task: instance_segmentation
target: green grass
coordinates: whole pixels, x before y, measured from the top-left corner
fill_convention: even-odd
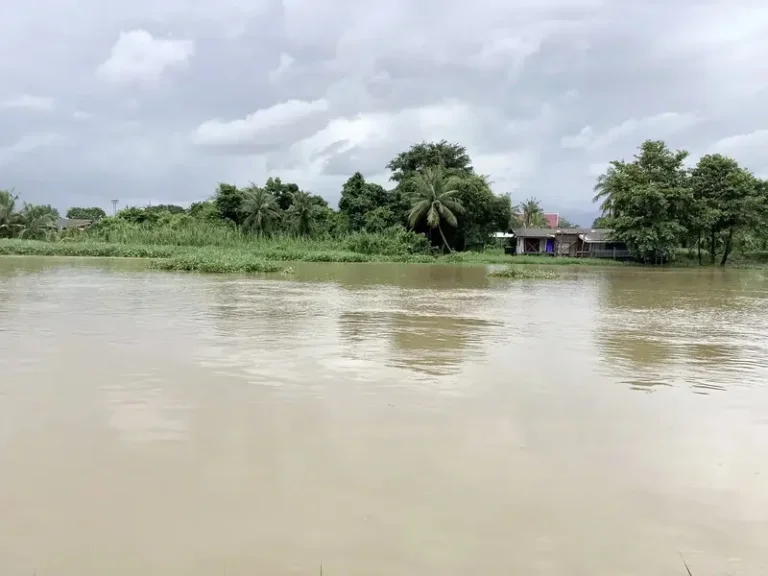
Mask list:
[[[535,280],[556,279],[559,275],[551,270],[529,267],[513,266],[500,270],[493,271],[488,274],[490,277],[513,279],[530,279]]]
[[[609,266],[622,265],[618,262],[601,260],[506,255],[500,250],[491,250],[479,253],[465,252],[435,256],[405,252],[375,253],[358,252],[346,249],[342,241],[313,241],[294,238],[252,239],[239,244],[220,246],[188,246],[172,244],[141,244],[97,241],[82,238],[75,241],[67,239],[51,242],[11,239],[0,239],[0,255],[111,257],[148,258],[159,261],[150,264],[155,268],[167,270],[184,270],[206,272],[260,272],[277,271],[285,267],[273,269],[276,262],[326,262],[330,263],[385,262],[460,264],[476,265],[491,264],[594,266]]]
[[[241,255],[222,255],[218,257],[206,254],[188,254],[150,261],[150,267],[159,270],[211,273],[220,274],[259,274],[280,272],[287,273],[293,272],[291,268],[278,263]]]

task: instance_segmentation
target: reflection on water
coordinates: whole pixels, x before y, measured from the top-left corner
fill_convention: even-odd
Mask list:
[[[723,391],[732,386],[760,385],[763,381],[764,359],[768,353],[768,316],[761,313],[768,297],[768,285],[759,273],[715,270],[674,272],[664,271],[623,271],[602,284],[601,294],[604,311],[600,318],[602,324],[598,341],[605,353],[607,369],[614,373],[619,368],[630,375],[626,382],[634,388],[646,390],[655,386],[687,384],[696,393]]]
[[[298,265],[294,279],[238,278],[148,273],[136,262],[17,258],[0,262],[0,574],[316,574],[321,563],[328,574],[679,574],[681,550],[695,573],[762,574],[768,569],[768,461],[768,314],[768,286],[762,276],[746,271],[569,270],[556,282],[488,281],[483,268],[399,265]]]

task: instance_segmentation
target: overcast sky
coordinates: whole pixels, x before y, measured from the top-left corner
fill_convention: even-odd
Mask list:
[[[336,203],[342,182],[357,170],[373,180],[387,183],[386,162],[416,141],[446,138],[466,145],[479,172],[490,174],[496,192],[511,192],[515,202],[535,195],[547,209],[573,214],[591,210],[592,184],[608,160],[631,156],[643,138],[660,138],[697,156],[714,150],[730,154],[757,173],[768,177],[768,11],[759,0],[385,0],[0,0],[0,188],[14,188],[28,201],[67,205],[96,205],[108,208],[113,197],[125,205],[193,201],[210,195],[217,182],[258,183],[275,174]]]

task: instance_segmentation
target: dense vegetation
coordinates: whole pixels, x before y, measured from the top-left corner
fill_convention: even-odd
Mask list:
[[[366,261],[373,260],[423,261],[443,252],[445,261],[504,261],[502,254],[470,255],[490,242],[492,233],[519,227],[547,227],[539,201],[531,198],[513,207],[509,194],[494,194],[487,177],[476,172],[464,146],[444,141],[418,143],[391,160],[387,165],[393,186],[390,190],[368,181],[357,172],[343,184],[338,209],[334,209],[321,197],[303,190],[296,184],[270,178],[261,186],[254,184],[244,187],[221,183],[210,198],[187,207],[171,205],[126,208],[109,218],[101,208],[70,207],[66,218],[93,222],[86,230],[57,230],[58,212],[50,206],[20,205],[16,194],[0,190],[0,237],[42,241],[59,240],[60,247],[22,246],[18,243],[6,244],[2,251],[21,253],[161,254],[177,256],[180,268],[189,267],[189,256],[167,246],[215,250],[230,249],[264,260]],[[713,264],[718,253],[724,265],[735,248],[740,253],[768,248],[765,231],[768,186],[731,159],[717,155],[704,156],[695,168],[685,167],[686,151],[670,151],[663,142],[647,141],[632,162],[614,161],[597,182],[595,201],[600,202],[604,214],[592,226],[613,229],[615,239],[625,241],[638,259],[648,262],[666,261],[682,249],[701,258],[704,250]],[[562,218],[559,227],[574,227]],[[199,262],[215,256],[202,255]]]
[[[643,143],[632,162],[613,161],[605,173],[597,179],[595,201],[601,202],[603,216],[593,225],[612,229],[615,238],[624,241],[639,260],[647,262],[665,261],[673,257],[681,246],[695,251],[701,264],[705,248],[712,264],[721,253],[720,265],[725,265],[736,246],[742,252],[768,249],[766,229],[768,222],[768,182],[758,179],[733,159],[717,154],[703,156],[693,168],[686,167],[687,151],[671,151],[663,141],[649,141]]]

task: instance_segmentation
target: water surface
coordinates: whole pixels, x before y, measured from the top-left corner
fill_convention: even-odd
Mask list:
[[[342,575],[562,574],[591,576],[682,574],[681,551],[695,574],[766,574],[768,567],[768,282],[763,272],[730,270],[568,270],[555,282],[488,280],[484,268],[383,264],[298,264],[295,278],[251,278],[180,275],[144,271],[142,262],[0,257],[0,573],[69,576],[315,574]]]

